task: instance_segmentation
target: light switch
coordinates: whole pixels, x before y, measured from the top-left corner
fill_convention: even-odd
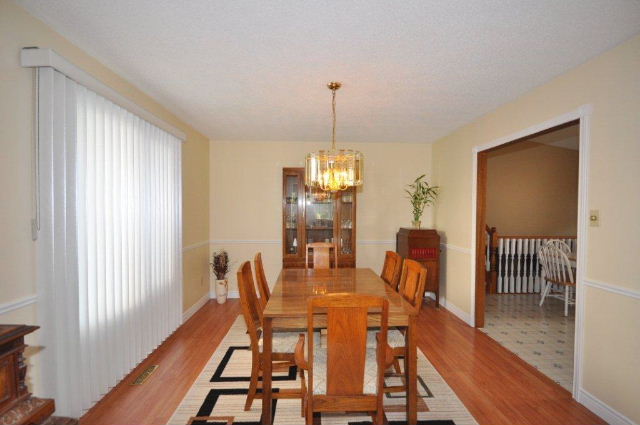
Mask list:
[[[590,210],[589,221],[591,227],[599,227],[600,222],[599,215],[599,211],[597,210]]]

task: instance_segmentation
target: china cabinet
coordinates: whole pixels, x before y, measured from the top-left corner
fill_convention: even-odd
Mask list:
[[[283,192],[282,196],[283,214],[283,268],[304,268],[306,243],[315,242],[331,242],[336,244],[338,251],[338,267],[355,267],[356,243],[356,196],[354,188],[334,193],[320,191],[305,187],[304,180],[304,168],[283,168]]]

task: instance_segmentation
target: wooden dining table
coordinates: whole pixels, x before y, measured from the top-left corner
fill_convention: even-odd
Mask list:
[[[373,270],[366,268],[340,268],[336,269],[282,269],[263,314],[263,391],[261,424],[272,425],[272,338],[274,330],[281,331],[307,328],[307,301],[310,297],[336,293],[370,294],[386,298],[389,303],[389,326],[405,328],[405,342],[408,354],[405,359],[405,369],[407,377],[407,400],[406,407],[407,423],[413,425],[417,424],[417,347],[415,335],[416,320],[418,311],[396,292],[391,289]],[[379,315],[370,313],[368,326],[373,327],[379,326]],[[326,327],[326,315],[319,315],[315,319],[318,329]]]

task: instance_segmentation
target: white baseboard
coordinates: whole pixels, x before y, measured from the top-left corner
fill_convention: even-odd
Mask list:
[[[228,291],[227,298],[239,298],[239,293],[236,289],[235,291]],[[215,291],[211,291],[209,295],[210,299],[216,299]]]
[[[465,312],[453,303],[449,302],[441,295],[439,301],[441,307],[443,307],[449,311],[470,326],[473,326],[472,323],[470,314]],[[428,293],[428,297],[435,300],[435,295],[432,293]]]
[[[605,421],[611,425],[638,425],[629,418],[617,411],[581,387],[579,390],[577,401],[582,404]]]
[[[203,307],[210,298],[208,293],[206,293],[195,303],[189,308],[185,311],[183,313],[183,323],[185,322],[192,316],[201,308]]]

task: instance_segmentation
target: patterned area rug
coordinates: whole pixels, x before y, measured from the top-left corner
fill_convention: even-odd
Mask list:
[[[250,378],[251,360],[251,353],[249,349],[249,340],[243,318],[239,316],[218,348],[172,416],[169,425],[223,425],[227,424],[248,425],[259,425],[261,409],[261,400],[255,400],[250,411],[243,410]],[[419,401],[418,416],[420,425],[457,425],[476,424],[475,420],[423,354],[418,351],[418,375]],[[300,415],[301,407],[300,400],[282,400],[273,400],[274,425],[287,424],[303,424],[304,420]],[[384,400],[385,411],[390,425],[401,425],[406,423],[404,408],[405,399],[404,394],[399,393],[391,395],[387,394]],[[329,425],[371,425],[370,417],[359,414],[322,414],[322,423]],[[300,384],[294,366],[289,371],[274,373],[273,391],[286,388],[299,388]],[[393,385],[398,384],[389,379],[386,384]]]

